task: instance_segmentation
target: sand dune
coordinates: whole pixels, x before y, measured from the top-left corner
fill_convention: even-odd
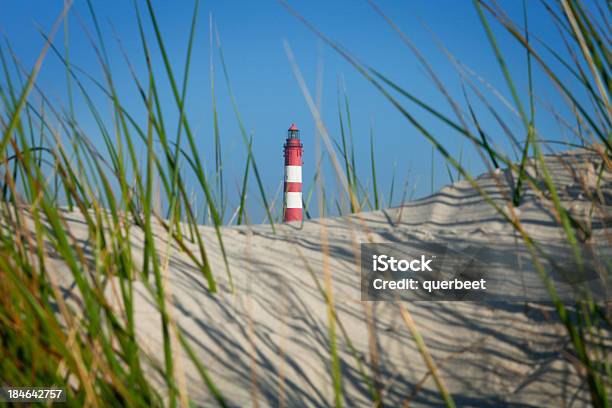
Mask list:
[[[309,221],[302,225],[279,225],[275,234],[268,225],[223,227],[223,237],[236,290],[231,293],[213,228],[201,226],[213,270],[221,288],[218,294],[209,294],[203,276],[179,250],[172,247],[167,277],[172,314],[225,396],[233,406],[330,406],[333,402],[328,345],[326,304],[315,280],[324,285],[323,236],[329,244],[329,266],[333,279],[333,294],[339,320],[371,374],[381,386],[386,406],[414,405],[439,406],[442,401],[394,302],[360,302],[359,242],[467,242],[489,248],[517,250],[514,231],[466,181],[460,181],[430,197],[388,210]],[[568,356],[570,347],[560,324],[555,322],[551,306],[528,303],[434,302],[405,302],[428,346],[458,406],[585,406],[589,401],[588,390]],[[579,150],[548,158],[549,167],[561,189],[562,198],[576,216],[589,209],[590,199],[581,193],[580,184],[595,189],[597,156]],[[520,218],[528,232],[540,242],[559,242],[561,231],[549,210],[531,190],[520,208]],[[138,297],[136,308],[139,337],[153,355],[163,360],[159,312],[141,282],[135,284]],[[371,400],[343,334],[338,330],[343,386],[347,406],[369,406]],[[608,206],[602,222],[593,226],[595,243],[612,248],[605,233],[611,222],[612,174],[607,171],[600,186]],[[195,403],[209,406],[213,400],[194,368],[182,358],[187,387]],[[506,171],[494,176],[489,173],[478,178],[478,184],[501,204],[507,191]],[[68,224],[76,237],[87,231],[76,214]],[[142,234],[133,235],[136,250],[142,247]],[[369,338],[367,315],[375,330],[375,339]],[[111,284],[107,296],[116,303]],[[370,361],[374,349],[377,361]],[[74,289],[68,279],[63,284]]]

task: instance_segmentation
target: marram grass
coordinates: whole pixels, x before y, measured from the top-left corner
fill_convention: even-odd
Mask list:
[[[228,405],[204,361],[200,360],[169,314],[166,282],[168,245],[174,244],[198,267],[210,292],[217,292],[217,274],[232,276],[224,246],[222,223],[234,209],[236,224],[248,223],[248,180],[252,172],[272,230],[275,221],[253,152],[254,138],[246,132],[212,17],[209,26],[213,145],[214,170],[206,169],[186,109],[194,36],[201,4],[195,0],[181,84],[177,80],[178,67],[170,61],[154,7],[149,0],[142,11],[135,2],[136,21],[146,65],[146,77],[140,78],[131,70],[145,113],[141,118],[132,116],[119,98],[103,33],[93,3],[87,2],[93,23],[88,38],[104,74],[98,79],[79,69],[69,44],[69,1],[54,24],[32,69],[26,70],[8,44],[0,47],[0,187],[0,378],[6,383],[36,386],[66,385],[69,406],[173,406],[188,403],[185,388],[180,379],[181,366],[175,359],[177,346],[194,366],[209,394],[221,406]],[[574,113],[566,121],[580,125],[571,129],[585,146],[594,148],[608,167],[611,161],[610,53],[603,30],[580,1],[565,0],[548,7],[553,24],[558,24],[577,53],[567,62],[551,46],[543,45],[587,92],[591,106],[580,103],[547,60],[534,49],[526,11],[521,22],[512,22],[494,2],[474,0],[473,4],[483,27],[483,42],[490,44],[505,81],[495,86],[507,88],[524,129],[516,135],[503,128],[512,145],[522,139],[518,166],[493,142],[492,135],[481,126],[478,113],[465,94],[464,114],[419,51],[374,2],[372,9],[386,20],[431,75],[433,84],[454,108],[456,118],[415,95],[372,66],[365,65],[291,9],[295,16],[344,58],[396,108],[410,127],[432,144],[432,155],[445,162],[449,179],[465,179],[515,230],[531,253],[584,374],[593,407],[609,407],[612,369],[606,346],[593,340],[592,333],[610,329],[609,317],[601,305],[588,298],[575,304],[563,304],[542,265],[541,243],[528,235],[515,213],[527,185],[549,204],[580,264],[579,245],[589,237],[591,220],[576,220],[563,205],[542,154],[546,145],[539,133],[533,94],[534,68],[542,71]],[[330,202],[343,212],[342,202],[348,201],[351,213],[384,207],[377,174],[374,129],[369,134],[371,191],[357,167],[349,98],[343,85],[338,96],[339,136],[330,137],[313,102],[309,104],[326,149],[319,159],[312,186],[318,185],[319,213],[324,215]],[[329,378],[336,406],[344,405],[343,375],[338,348],[340,340],[347,344],[373,406],[383,405],[374,374],[354,347],[334,306],[331,271],[325,269],[324,282],[319,282],[310,267],[306,266],[327,306],[327,333],[329,348]],[[413,113],[414,107],[423,110],[475,147],[488,168],[509,167],[513,175],[513,192],[504,208],[483,191],[463,163],[463,149],[455,156]],[[213,46],[215,44],[247,157],[243,177],[238,185],[239,205],[230,209],[221,147],[223,134],[217,110]],[[142,282],[157,304],[163,341],[163,357],[161,363],[148,354],[136,337],[133,283]],[[65,67],[69,104],[68,110],[51,101],[35,82],[48,53],[59,59]],[[226,270],[211,270],[207,243],[197,232],[203,218],[188,193],[187,172],[195,178],[197,191],[203,194]],[[491,24],[506,31],[525,51],[525,65],[529,78],[528,89],[522,90],[515,84]],[[410,305],[399,304],[401,315],[439,391],[440,401],[450,407],[455,403],[409,311]],[[83,305],[79,314],[62,293],[50,257],[61,263],[75,284]],[[77,96],[83,99],[104,147],[98,149],[81,127],[72,102]],[[82,214],[90,244],[87,249],[66,229],[66,209]],[[170,82],[173,102],[179,113],[178,123],[171,123],[158,94],[161,80]],[[333,188],[325,186],[322,170],[324,160],[331,161],[343,187],[336,198]],[[112,120],[105,122],[85,81],[101,92],[112,106]],[[119,311],[107,302],[105,292],[111,280],[118,283],[122,307]],[[145,236],[142,256],[135,257],[130,237],[137,230]],[[525,170],[527,160],[534,160],[544,183],[540,183]],[[502,126],[507,115],[486,102],[487,108]],[[53,41],[61,25],[64,30],[63,53]],[[392,205],[396,178],[395,167],[386,205]],[[152,52],[162,56],[162,71],[152,66]],[[151,369],[163,379],[163,386],[153,382],[146,372]],[[154,226],[161,226],[166,235],[162,241],[154,237]],[[465,85],[482,100],[473,83],[465,78]],[[311,218],[308,208],[313,189],[305,200],[306,218]],[[153,38],[146,36],[145,24],[153,27]],[[298,67],[293,66],[299,83],[303,83]],[[312,102],[306,87],[302,86],[306,99]],[[145,161],[135,153],[142,147]],[[448,55],[455,69],[462,68]]]

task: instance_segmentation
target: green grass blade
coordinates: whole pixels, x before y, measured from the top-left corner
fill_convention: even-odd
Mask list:
[[[238,122],[243,140],[243,142],[247,148],[247,153],[251,160],[252,166],[266,213],[273,232],[276,233],[273,219],[271,214],[270,209],[258,168],[251,147],[245,126],[239,111],[237,102],[232,89],[228,70],[225,61],[223,52],[220,41],[220,38],[217,31],[216,36],[217,44],[220,60],[224,75],[227,87],[229,91],[230,97],[235,115]]]
[[[371,167],[373,183],[373,191],[375,206],[375,210],[379,210],[380,208],[379,202],[379,198],[377,186],[376,171],[375,159],[374,150],[373,133],[373,129],[371,129],[370,134],[370,149],[371,163]]]

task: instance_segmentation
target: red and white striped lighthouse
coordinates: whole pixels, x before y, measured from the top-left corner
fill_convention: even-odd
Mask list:
[[[295,124],[291,124],[284,147],[285,168],[284,187],[284,222],[297,221],[302,221],[302,162],[303,146],[300,140],[300,132]]]

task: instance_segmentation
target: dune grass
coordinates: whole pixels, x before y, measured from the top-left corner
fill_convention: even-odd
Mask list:
[[[224,247],[222,225],[227,218],[239,225],[248,223],[248,179],[253,176],[271,228],[275,232],[274,206],[268,199],[253,151],[254,137],[248,135],[232,87],[219,36],[213,22],[209,19],[211,114],[214,170],[205,168],[207,152],[199,152],[186,107],[195,31],[199,20],[199,0],[194,2],[181,83],[177,82],[178,65],[170,61],[155,9],[149,0],[142,11],[135,2],[137,28],[146,66],[146,78],[141,78],[131,69],[133,84],[137,87],[145,114],[141,117],[132,117],[118,95],[103,32],[93,3],[87,2],[93,26],[85,31],[104,74],[99,79],[80,69],[70,51],[69,1],[49,32],[42,34],[46,41],[32,69],[26,70],[8,44],[0,47],[0,170],[2,193],[0,212],[0,378],[7,383],[43,386],[67,384],[69,406],[176,406],[188,400],[175,347],[194,365],[206,389],[222,407],[227,404],[206,367],[175,323],[169,310],[166,280],[170,245],[180,249],[200,271],[210,293],[218,291],[216,275],[226,274],[231,285],[232,277]],[[563,205],[542,154],[547,145],[537,128],[532,70],[539,69],[556,88],[574,116],[558,113],[583,145],[597,151],[603,161],[597,177],[612,163],[612,114],[609,101],[610,54],[603,29],[580,1],[564,0],[548,8],[552,22],[559,26],[574,59],[568,62],[546,44],[547,56],[568,70],[589,96],[590,106],[580,103],[543,55],[535,50],[526,9],[520,24],[509,19],[495,2],[473,1],[483,28],[483,38],[491,47],[506,82],[494,85],[507,88],[524,130],[514,135],[505,124],[512,114],[496,109],[491,100],[486,104],[512,145],[520,145],[518,165],[494,143],[491,133],[482,127],[467,89],[482,102],[487,100],[449,52],[449,62],[464,80],[464,105],[453,99],[416,47],[375,3],[373,7],[397,33],[432,78],[432,82],[453,108],[454,118],[405,89],[372,66],[365,65],[291,9],[294,15],[344,58],[406,118],[407,124],[432,144],[431,188],[434,192],[434,160],[444,160],[450,182],[464,179],[514,228],[532,254],[586,380],[593,406],[609,408],[612,367],[606,346],[597,340],[597,333],[610,330],[610,316],[604,305],[587,298],[571,305],[560,301],[542,263],[542,243],[527,234],[516,213],[526,188],[535,190],[544,204],[551,207],[562,231],[581,265],[580,245],[589,243],[591,225],[604,211],[597,195],[586,191],[593,200],[589,219],[576,219]],[[286,43],[286,49],[324,145],[311,187],[304,202],[306,218],[311,218],[308,206],[316,185],[320,216],[327,214],[330,202],[342,214],[345,199],[350,213],[384,208],[384,200],[377,177],[375,132],[371,128],[369,141],[371,189],[358,172],[349,97],[344,85],[339,85],[338,106],[339,135],[330,136]],[[513,177],[512,194],[503,208],[481,189],[463,163],[463,149],[455,156],[412,113],[415,106],[436,118],[475,147],[488,169],[510,168]],[[339,343],[347,344],[374,406],[383,402],[372,370],[355,349],[333,304],[332,273],[326,265],[322,285],[306,264],[327,306],[330,374],[336,407],[344,404]],[[239,202],[235,208],[230,207],[222,149],[222,127],[218,116],[213,47],[217,52],[247,158],[242,179],[237,185]],[[163,357],[160,362],[143,347],[135,328],[134,283],[142,283],[156,303],[163,337]],[[48,53],[64,64],[69,98],[67,109],[50,100],[35,82]],[[490,24],[498,24],[524,48],[529,82],[527,90],[520,90],[509,72],[504,54]],[[206,243],[197,230],[204,221],[188,192],[187,174],[194,177],[197,191],[202,193],[226,269],[212,271]],[[441,402],[454,407],[453,399],[409,312],[410,305],[399,304],[401,315],[439,390]],[[81,310],[63,296],[51,257],[65,267],[82,301]],[[78,95],[96,124],[96,135],[86,135],[75,112],[73,99]],[[168,81],[179,119],[171,124],[158,95],[162,81]],[[67,210],[79,213],[85,222],[88,246],[67,230]],[[324,182],[322,168],[326,159],[332,164],[342,189],[337,195]],[[101,91],[112,107],[112,120],[105,122],[90,89]],[[143,256],[133,255],[131,236],[135,231],[144,234]],[[392,205],[397,181],[395,167],[386,205]],[[121,306],[109,304],[106,292],[118,290]],[[64,35],[63,52],[54,43],[55,34],[63,25]],[[535,164],[544,184],[525,171],[529,162]],[[146,373],[151,369],[164,380],[161,389]],[[323,258],[329,257],[326,230],[322,228]],[[152,66],[153,54],[161,56],[163,72]],[[167,234],[162,240],[156,238],[158,226]],[[153,27],[153,38],[147,36],[145,27]],[[100,149],[93,141],[94,136],[103,141]],[[131,57],[124,53],[125,62],[131,68]],[[136,153],[143,148],[144,159]]]

